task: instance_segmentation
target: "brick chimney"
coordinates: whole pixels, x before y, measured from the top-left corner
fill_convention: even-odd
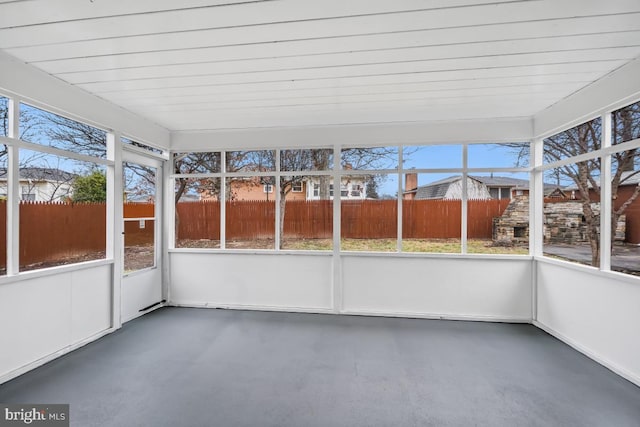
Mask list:
[[[405,178],[405,191],[409,191],[414,190],[417,188],[417,173],[406,173]]]

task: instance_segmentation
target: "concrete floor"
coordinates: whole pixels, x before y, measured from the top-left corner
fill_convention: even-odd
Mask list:
[[[72,426],[482,426],[640,426],[640,389],[531,325],[218,310],[206,309],[164,308],[133,321],[119,331],[0,386],[0,403],[70,403]]]

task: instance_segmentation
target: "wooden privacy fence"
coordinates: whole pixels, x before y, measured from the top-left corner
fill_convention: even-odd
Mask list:
[[[104,203],[81,203],[77,204],[57,203],[20,202],[20,249],[19,260],[21,266],[104,251],[106,242],[106,207]],[[404,200],[403,205],[403,238],[460,238],[461,216],[461,202],[453,200]],[[393,200],[365,200],[361,201],[342,201],[341,218],[342,238],[394,238],[397,233],[397,202]],[[261,201],[234,201],[226,203],[226,236],[228,240],[271,238],[275,235],[275,202]],[[284,213],[284,238],[332,238],[333,202],[329,200],[313,201],[287,201]],[[176,231],[178,239],[220,239],[220,203],[214,201],[178,203],[176,211]],[[508,200],[473,200],[468,202],[468,238],[492,238],[492,218],[500,216],[508,204]],[[125,241],[127,245],[143,245],[153,243],[154,229],[152,220],[125,221]],[[154,217],[154,206],[150,203],[125,203],[124,218],[137,218]],[[0,201],[0,269],[6,265],[6,201]]]
[[[404,200],[403,205],[403,238],[459,238],[461,233],[461,202],[457,200]],[[342,238],[394,238],[397,234],[397,200],[361,200],[357,201],[342,201],[341,218]],[[246,239],[273,238],[275,231],[275,201],[234,201],[226,204],[226,239]],[[285,204],[284,219],[284,238],[332,238],[333,204],[331,200],[314,201],[289,201]],[[205,239],[218,240],[220,236],[220,203],[216,201],[178,203],[176,211],[176,230],[178,239]],[[501,215],[508,204],[509,200],[473,200],[468,202],[468,237],[473,238],[492,238],[492,219]]]
[[[106,245],[106,203],[76,203],[20,202],[19,211],[20,216],[19,263],[21,267],[38,263],[57,262],[66,258],[80,257],[89,254],[104,253]],[[139,221],[127,221],[125,225],[127,245],[153,241],[153,221],[146,221],[145,227],[141,227]],[[6,201],[2,200],[0,204],[0,269],[6,268]],[[125,203],[124,208],[124,217],[153,217],[154,204],[135,204]],[[92,259],[103,257],[104,255],[92,256]]]
[[[21,267],[37,263],[52,261],[57,261],[64,258],[105,251],[106,233],[106,211],[104,203],[84,203],[80,204],[25,202],[21,202],[19,208],[20,215],[19,262]],[[6,212],[6,201],[0,201],[0,268],[6,268]]]

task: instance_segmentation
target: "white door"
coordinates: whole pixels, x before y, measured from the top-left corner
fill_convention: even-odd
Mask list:
[[[139,316],[162,302],[161,233],[161,204],[162,163],[158,160],[134,153],[124,151],[123,156],[123,249],[123,275],[121,287],[122,304],[121,308],[122,312],[121,317],[123,323]]]

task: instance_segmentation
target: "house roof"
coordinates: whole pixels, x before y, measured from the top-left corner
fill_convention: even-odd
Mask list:
[[[626,171],[622,172],[621,177],[621,181],[620,186],[633,186],[640,185],[640,170],[635,170],[633,171]],[[577,185],[573,184],[562,188],[565,191],[573,191],[578,189]],[[588,183],[588,187],[591,188],[591,183]]]
[[[529,180],[508,177],[502,176],[472,176],[468,176],[484,184],[488,187],[513,187],[519,189],[529,189]]]
[[[416,195],[415,198],[418,199],[439,199],[444,198],[450,186],[461,179],[461,176],[453,176],[446,178],[418,187],[414,190]],[[475,177],[468,176],[469,179],[473,179],[478,181]]]
[[[25,167],[27,168],[19,168],[19,176],[20,180],[48,181],[53,182],[64,182],[71,181],[79,175],[56,168]],[[6,180],[7,170],[6,168],[0,168],[0,180]]]
[[[424,185],[420,186],[415,189],[406,191],[405,194],[412,193],[416,194],[416,199],[438,199],[444,197],[450,185],[455,182],[460,180],[462,176],[452,176]],[[529,180],[502,176],[481,176],[469,175],[468,178],[480,182],[488,187],[499,187],[517,189],[529,189]],[[554,184],[544,183],[544,194],[548,194],[560,188]],[[640,173],[636,179],[640,180]]]

